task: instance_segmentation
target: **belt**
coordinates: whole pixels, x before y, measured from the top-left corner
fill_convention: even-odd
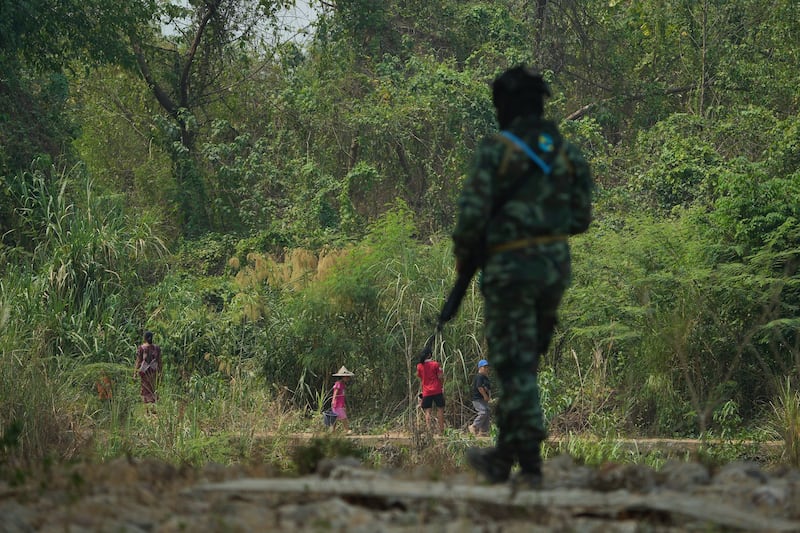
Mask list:
[[[494,246],[489,249],[490,254],[530,247],[531,246],[550,243],[567,240],[568,236],[566,235],[543,235],[512,241]]]

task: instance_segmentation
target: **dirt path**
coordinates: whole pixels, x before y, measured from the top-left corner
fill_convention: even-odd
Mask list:
[[[616,439],[596,440],[605,444],[630,451],[644,453],[659,450],[676,454],[687,453],[695,453],[703,447],[727,446],[736,446],[742,449],[750,448],[761,453],[772,455],[779,453],[785,444],[781,441],[726,440],[714,439],[701,440],[697,439],[643,438],[620,438]],[[348,434],[340,433],[335,435],[355,441],[364,446],[371,447],[386,443],[402,446],[410,446],[414,443],[409,433],[400,431],[391,431],[379,434]],[[556,449],[561,448],[572,440],[588,441],[581,437],[550,437],[547,441],[548,445]],[[308,433],[293,433],[283,436],[297,442],[303,442],[328,433]],[[469,436],[465,435],[465,439],[469,438],[482,445],[492,441],[492,437],[481,437]],[[452,437],[434,436],[434,440],[439,441],[451,439]],[[261,434],[261,438],[271,438],[277,436],[272,434]]]

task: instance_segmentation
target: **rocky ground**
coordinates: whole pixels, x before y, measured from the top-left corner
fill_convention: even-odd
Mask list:
[[[449,532],[626,531],[800,531],[800,472],[787,468],[765,469],[753,463],[732,463],[712,471],[699,463],[671,462],[658,471],[643,466],[610,464],[594,469],[576,464],[566,455],[547,460],[543,490],[512,492],[511,487],[480,485],[472,474],[465,473],[434,480],[422,472],[380,471],[363,467],[352,457],[321,460],[314,474],[300,477],[280,477],[263,466],[208,466],[198,469],[177,467],[157,461],[120,459],[102,465],[80,464],[52,468],[45,474],[30,477],[22,486],[0,485],[0,532],[43,531],[47,532],[300,531],[397,532],[436,531]]]

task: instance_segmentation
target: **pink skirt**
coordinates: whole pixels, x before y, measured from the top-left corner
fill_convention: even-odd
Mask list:
[[[337,420],[343,420],[347,419],[346,408],[344,407],[335,407],[337,408],[332,408],[332,410],[337,416]]]

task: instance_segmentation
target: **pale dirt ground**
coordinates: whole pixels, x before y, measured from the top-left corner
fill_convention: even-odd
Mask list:
[[[469,472],[443,473],[435,465],[409,470],[364,468],[352,457],[323,460],[315,473],[298,477],[282,476],[266,464],[224,466],[180,467],[153,460],[118,459],[107,463],[61,465],[28,477],[21,486],[0,482],[0,532],[44,531],[49,532],[307,531],[388,532],[440,531],[444,532],[589,531],[800,531],[800,472],[788,467],[762,467],[753,463],[733,463],[712,469],[696,462],[670,462],[657,472],[645,466],[608,464],[595,469],[579,465],[566,455],[545,461],[545,486],[539,491],[514,491],[508,486],[484,486]],[[431,457],[449,453],[445,445],[435,441],[427,446]],[[382,443],[384,453],[391,452],[392,438]]]

